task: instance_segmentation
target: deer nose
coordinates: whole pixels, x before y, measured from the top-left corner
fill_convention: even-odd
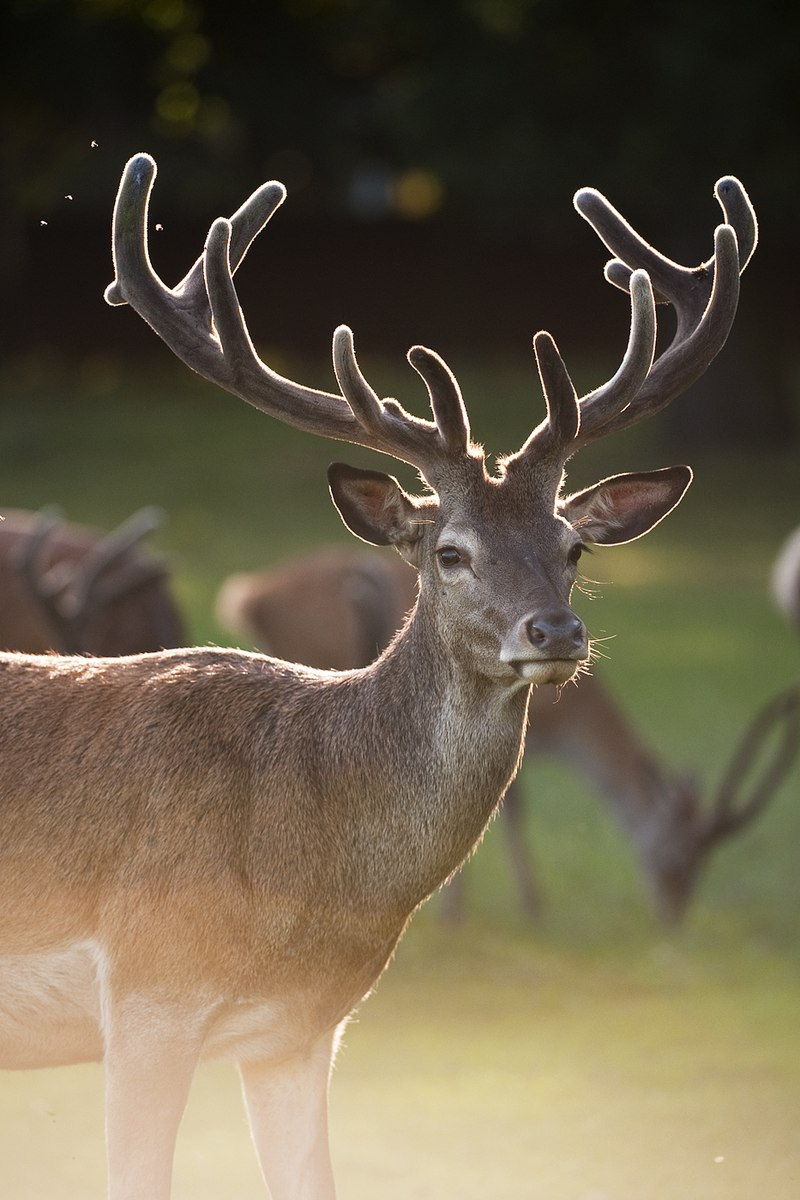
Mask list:
[[[583,622],[569,611],[564,613],[539,614],[526,622],[525,629],[528,640],[535,649],[553,659],[571,659],[577,657],[587,648],[588,642],[587,631]]]

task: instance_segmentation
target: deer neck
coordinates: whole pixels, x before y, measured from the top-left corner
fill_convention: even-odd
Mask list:
[[[343,679],[352,692],[352,704],[336,706],[349,723],[357,712],[358,757],[375,780],[375,787],[360,790],[358,804],[361,809],[360,834],[387,903],[409,912],[456,869],[480,839],[519,763],[530,688],[514,686],[477,674],[466,653],[460,660],[444,643],[422,602],[397,640],[372,666]]]

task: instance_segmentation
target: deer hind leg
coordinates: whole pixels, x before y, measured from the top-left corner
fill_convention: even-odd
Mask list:
[[[239,1068],[251,1132],[264,1178],[273,1200],[335,1200],[335,1189],[328,1140],[328,1088],[336,1034],[330,1033],[304,1054],[279,1063],[256,1060],[240,1062]]]
[[[542,895],[525,841],[525,806],[523,792],[517,779],[511,783],[505,795],[500,814],[507,840],[508,851],[515,877],[522,908],[526,916],[533,919],[540,919],[544,907]]]
[[[105,1002],[106,1134],[109,1200],[169,1200],[174,1150],[179,1125],[187,1100],[193,1073],[200,1056],[206,1025],[206,1019],[151,997],[138,995]]]

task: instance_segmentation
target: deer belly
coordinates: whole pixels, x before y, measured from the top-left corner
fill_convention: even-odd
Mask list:
[[[285,1002],[280,1000],[263,1000],[263,1001],[228,1005],[216,1016],[206,1038],[203,1057],[208,1058],[234,1060],[250,1059],[267,1060],[284,1057],[295,1049],[293,1031],[293,1023]]]
[[[33,954],[0,955],[0,1068],[22,1069],[59,1066],[74,1063],[100,1060],[103,1055],[96,951],[92,943],[82,942],[75,945]]]

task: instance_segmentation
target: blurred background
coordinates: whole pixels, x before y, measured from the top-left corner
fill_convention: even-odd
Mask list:
[[[786,4],[535,0],[8,0],[0,15],[0,304],[0,441],[5,509],[59,504],[69,519],[107,531],[142,505],[158,504],[166,517],[150,543],[166,562],[189,642],[231,644],[237,635],[214,616],[215,594],[230,572],[266,567],[321,544],[352,544],[327,498],[324,471],[331,457],[384,468],[386,462],[285,429],[190,375],[131,311],[106,307],[112,207],[124,161],[145,149],[160,165],[151,208],[151,258],[167,284],[176,283],[199,253],[212,218],[230,213],[266,178],[282,179],[289,194],[236,278],[258,352],[282,373],[330,389],[329,337],[341,321],[354,327],[359,359],[375,388],[424,414],[424,394],[403,356],[416,341],[439,350],[459,377],[477,436],[494,453],[516,449],[543,414],[530,342],[537,328],[552,331],[581,391],[614,372],[628,336],[628,300],[603,281],[605,250],[571,205],[577,187],[596,186],[663,252],[691,266],[709,257],[719,213],[712,186],[725,173],[741,178],[759,214],[761,243],[746,273],[732,339],[702,381],[652,422],[587,450],[569,474],[576,488],[609,473],[691,461],[697,478],[681,508],[644,542],[594,555],[586,572],[594,580],[577,605],[608,655],[595,670],[637,737],[666,769],[690,773],[708,804],[740,733],[762,702],[799,677],[800,638],[769,595],[773,561],[800,518],[800,369],[794,272],[800,263],[797,57],[800,11]],[[660,922],[628,836],[593,783],[556,754],[523,767],[524,851],[534,863],[545,903],[534,921],[521,910],[498,821],[466,872],[466,917],[448,924],[439,897],[417,917],[392,969],[347,1036],[333,1086],[334,1152],[343,1196],[579,1200],[793,1200],[800,1190],[800,981],[798,977],[800,789],[796,767],[760,818],[712,854],[678,927]],[[99,1077],[91,1069],[0,1078],[0,1162],[14,1197],[101,1195],[103,1164]],[[197,1083],[176,1168],[176,1196],[262,1195],[229,1073],[213,1067]]]
[[[144,148],[163,164],[153,212],[161,227],[154,252],[168,277],[191,261],[213,215],[228,213],[264,178],[284,181],[290,196],[243,287],[254,329],[283,349],[324,354],[333,323],[351,322],[365,348],[398,357],[416,340],[451,354],[479,344],[485,353],[523,354],[533,330],[550,327],[573,355],[607,355],[610,334],[626,322],[625,305],[601,283],[602,251],[570,207],[573,192],[586,184],[602,189],[664,251],[690,264],[707,257],[718,210],[710,191],[719,175],[738,173],[757,205],[764,238],[745,290],[736,340],[714,374],[715,404],[679,406],[669,421],[688,420],[698,437],[737,441],[781,439],[797,429],[791,396],[795,323],[787,265],[797,253],[796,53],[800,15],[776,0],[638,6],[625,0],[601,4],[540,0],[273,0],[257,5],[190,0],[10,0],[3,10],[2,125],[4,164],[0,209],[5,338],[11,352],[45,348],[62,356],[159,352],[148,338],[97,303],[108,274],[108,217],[123,161]]]

